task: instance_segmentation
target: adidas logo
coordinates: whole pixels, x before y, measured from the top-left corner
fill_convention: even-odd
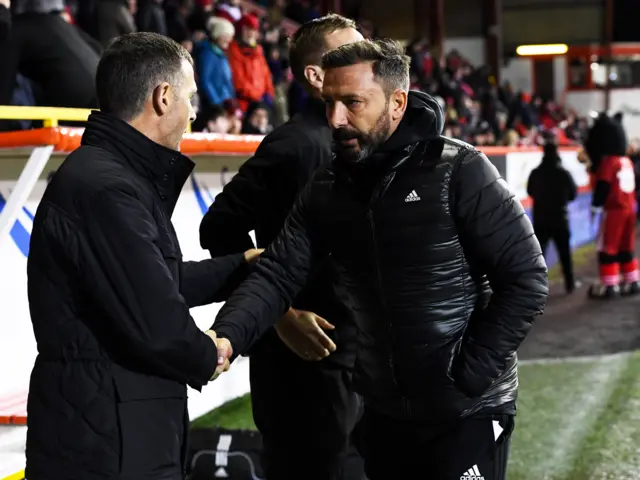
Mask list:
[[[217,478],[229,478],[229,476],[226,470],[222,467],[221,467],[215,472],[214,477]]]
[[[412,202],[419,201],[421,200],[419,196],[417,194],[415,190],[412,190],[409,194],[405,199],[405,202]]]
[[[460,480],[484,480],[484,476],[481,475],[477,466],[478,465],[474,465],[473,467],[463,474],[460,478]]]

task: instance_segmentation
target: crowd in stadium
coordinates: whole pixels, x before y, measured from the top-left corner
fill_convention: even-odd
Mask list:
[[[319,3],[306,0],[260,0],[250,10],[237,0],[0,0],[0,42],[10,47],[0,49],[0,61],[5,67],[0,74],[0,104],[97,107],[93,83],[98,59],[104,47],[116,36],[133,31],[152,31],[167,35],[185,46],[193,54],[200,91],[197,120],[193,130],[223,133],[265,134],[301,109],[307,95],[292,78],[287,57],[287,44],[291,30],[283,27],[285,21],[302,23],[320,15]],[[438,99],[446,114],[446,134],[479,145],[523,146],[541,144],[551,131],[561,144],[581,143],[586,132],[587,121],[550,100],[514,90],[507,83],[497,88],[488,67],[474,68],[459,52],[451,51],[442,59],[434,58],[425,39],[416,39],[408,44],[406,53],[412,57],[412,88],[430,93]],[[359,21],[365,37],[376,33],[370,22],[360,16]],[[7,128],[29,128],[30,122],[12,123]]]

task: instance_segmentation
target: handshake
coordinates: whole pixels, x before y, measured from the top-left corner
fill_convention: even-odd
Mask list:
[[[333,330],[335,327],[325,319],[311,312],[290,308],[284,316],[276,323],[275,328],[280,338],[287,347],[304,360],[311,361],[318,361],[328,356],[336,350],[336,345],[327,335],[324,330]],[[224,372],[228,371],[230,367],[230,359],[233,353],[233,347],[227,339],[217,337],[215,330],[209,330],[204,333],[210,337],[217,347],[217,366],[210,380],[214,380]],[[247,263],[253,264],[265,249],[252,249],[244,252],[244,258]]]
[[[228,371],[230,367],[230,359],[233,353],[233,349],[230,342],[226,339],[222,338],[217,338],[216,332],[212,330],[209,330],[204,333],[211,338],[217,348],[217,366],[210,380],[213,381],[224,372]]]
[[[323,330],[334,330],[334,326],[326,320],[311,312],[291,309],[276,323],[275,328],[280,338],[286,346],[304,360],[311,361],[318,361],[328,356],[336,350],[336,345]],[[210,337],[217,347],[217,365],[215,371],[210,379],[211,382],[230,368],[230,359],[233,353],[232,344],[226,339],[217,337],[215,330],[209,330],[204,333]]]
[[[217,366],[210,380],[211,381],[216,379],[220,374],[229,370],[230,366],[230,359],[233,353],[233,349],[230,342],[226,339],[221,338],[217,338],[217,333],[213,330],[208,330],[204,333],[213,341],[217,348]],[[264,251],[264,249],[251,249],[244,252],[244,259],[246,263],[251,264],[255,263]]]

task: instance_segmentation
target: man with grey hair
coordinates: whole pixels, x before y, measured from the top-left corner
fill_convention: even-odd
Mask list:
[[[252,274],[230,297],[213,325],[226,357],[241,354],[288,308],[297,292],[311,279],[322,260],[330,256],[338,272],[336,283],[339,297],[354,315],[359,329],[355,386],[365,399],[361,447],[368,479],[409,478],[504,480],[517,393],[517,349],[543,308],[548,292],[546,264],[524,209],[485,155],[465,143],[441,136],[444,115],[435,101],[423,92],[408,92],[409,60],[395,42],[366,40],[339,47],[323,56],[323,97],[335,144],[335,159],[330,167],[319,171],[297,201],[277,239],[268,248]]]
[[[104,479],[135,480],[180,480],[184,479],[187,428],[187,385],[199,389],[229,365],[217,353],[215,333],[201,331],[189,314],[189,308],[223,300],[237,277],[242,278],[245,265],[258,255],[258,249],[199,262],[183,262],[178,239],[170,219],[183,185],[194,168],[194,163],[178,151],[183,134],[194,115],[190,101],[196,90],[191,58],[183,47],[166,37],[151,32],[120,36],[105,52],[98,67],[96,86],[102,112],[91,113],[79,148],[67,157],[48,185],[35,215],[27,269],[29,303],[38,352],[31,378],[28,401],[27,476],[30,480]]]

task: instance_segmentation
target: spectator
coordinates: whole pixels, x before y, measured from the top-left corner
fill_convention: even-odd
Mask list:
[[[37,105],[89,108],[97,106],[95,92],[95,73],[99,59],[98,55],[82,37],[77,28],[64,20],[61,13],[65,11],[63,0],[41,0],[33,2],[18,0],[12,6],[14,14],[8,48],[2,50],[2,55],[6,56],[0,72],[0,104],[9,104],[15,84],[16,74],[19,72],[34,83],[36,90]]]
[[[271,74],[262,47],[258,44],[259,28],[259,20],[255,15],[247,14],[236,24],[236,39],[231,42],[228,52],[228,58],[231,69],[238,102],[242,111],[246,111],[249,105],[254,102],[265,102],[272,107],[275,93]]]
[[[159,33],[159,34],[167,36],[168,30],[165,16],[165,12],[162,6],[162,0],[139,0],[136,16],[136,21],[139,31]]]
[[[214,0],[195,0],[195,5],[193,5],[194,1],[190,0],[189,2],[188,9],[189,13],[187,19],[188,28],[193,32],[205,32],[208,18],[214,13]],[[227,18],[233,23],[233,19]]]
[[[239,0],[223,0],[216,8],[216,14],[220,14],[227,17],[234,23],[240,21],[243,15]]]
[[[173,0],[177,3],[170,2],[165,3],[165,15],[167,23],[167,32],[168,36],[186,48],[189,52],[193,52],[192,31],[189,24],[189,12],[191,12],[193,0]],[[202,30],[205,31],[204,19],[202,25]]]
[[[226,134],[230,132],[231,126],[230,117],[222,106],[217,105],[210,107],[206,128],[202,132]]]
[[[201,96],[203,97],[203,105],[205,109],[217,105],[222,105],[225,101],[233,99],[235,95],[231,69],[225,52],[234,36],[235,30],[233,26],[228,20],[217,17],[210,17],[207,24],[208,38],[195,45],[194,54]]]
[[[95,37],[106,47],[113,38],[136,31],[136,27],[129,0],[98,0],[95,20]]]
[[[263,103],[256,102],[251,104],[246,112],[242,128],[242,134],[265,135],[269,133],[272,129],[272,126],[270,120],[270,109]]]

